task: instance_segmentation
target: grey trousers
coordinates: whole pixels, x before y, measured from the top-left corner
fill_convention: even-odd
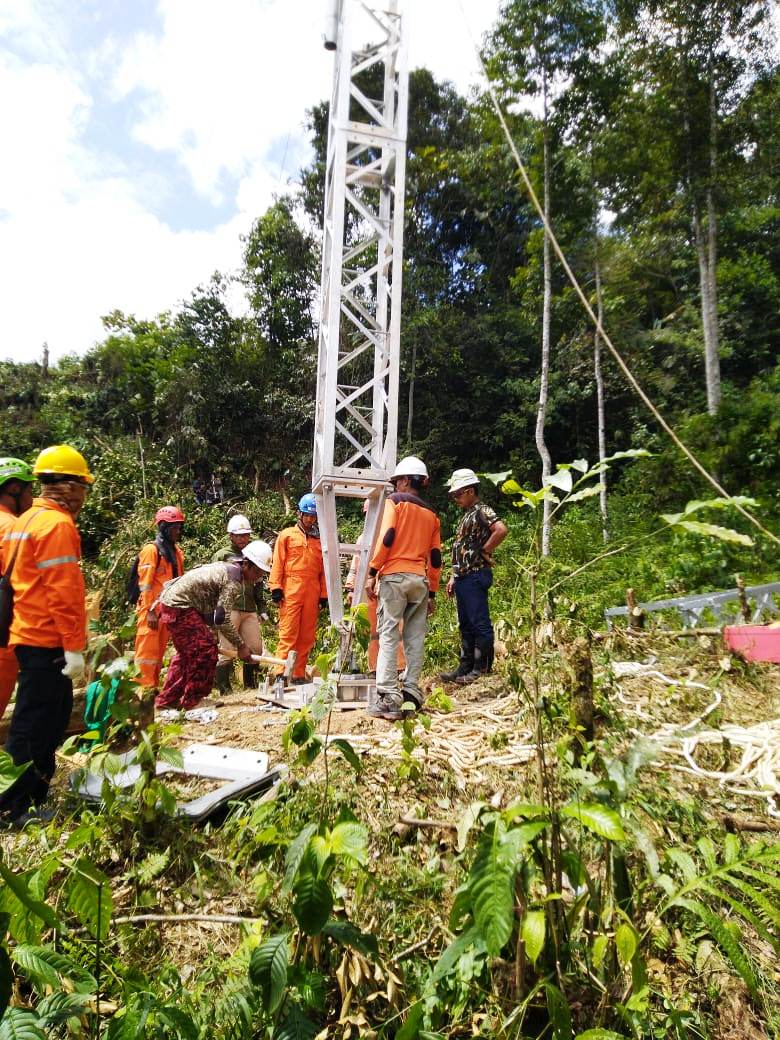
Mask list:
[[[427,628],[429,588],[427,579],[421,575],[409,573],[394,573],[380,579],[378,593],[377,629],[379,642],[377,669],[377,693],[386,704],[399,708],[406,699],[421,705],[423,698],[419,683],[424,657],[424,645]],[[401,690],[398,682],[397,653],[403,621],[402,639],[406,658],[406,669]]]

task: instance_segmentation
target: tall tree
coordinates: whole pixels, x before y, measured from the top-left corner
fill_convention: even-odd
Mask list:
[[[545,435],[549,394],[553,276],[550,238],[546,228],[552,224],[552,170],[559,141],[551,117],[551,107],[566,81],[587,58],[590,51],[599,44],[603,31],[598,4],[589,0],[508,0],[501,9],[498,23],[489,41],[489,68],[498,80],[505,107],[515,107],[524,96],[537,98],[541,104],[540,136],[541,140],[543,207],[546,227],[543,236],[543,283],[541,329],[541,360],[535,434],[535,441],[542,465],[543,481],[551,474],[552,461]],[[545,500],[542,533],[542,554],[546,556],[550,550],[550,500]]]

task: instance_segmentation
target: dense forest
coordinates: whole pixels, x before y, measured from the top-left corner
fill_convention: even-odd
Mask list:
[[[604,631],[603,612],[634,589],[640,600],[777,580],[780,525],[780,84],[775,12],[765,0],[506,0],[482,50],[494,97],[484,86],[466,97],[422,68],[411,72],[406,193],[399,449],[425,458],[447,540],[458,517],[444,484],[454,467],[473,467],[511,534],[498,553],[492,604],[498,635],[496,673],[474,692],[450,694],[432,677],[457,656],[457,619],[441,596],[426,641],[426,712],[388,727],[317,702],[276,720],[252,702],[219,703],[219,719],[153,725],[138,747],[142,773],[129,799],[103,789],[103,801],[88,810],[58,790],[60,822],[0,839],[0,997],[14,1005],[0,1019],[0,1040],[54,1036],[199,1040],[506,1037],[515,1040],[770,1040],[779,1036],[780,845],[771,842],[780,809],[778,667],[749,664],[727,653],[717,632]],[[103,339],[53,363],[0,362],[1,453],[32,459],[44,445],[66,441],[83,451],[98,478],[79,521],[93,606],[93,647],[106,675],[127,684],[133,620],[124,592],[128,567],[163,501],[183,506],[187,563],[209,559],[233,510],[246,513],[261,534],[291,522],[291,504],[310,487],[327,103],[314,98],[307,118],[314,158],[245,235],[241,270],[220,272],[162,315],[106,314]],[[272,799],[238,801],[219,822],[197,830],[175,817],[175,795],[149,767],[155,756],[175,763],[183,739],[267,749],[291,771]],[[549,223],[604,329],[657,409],[706,468],[764,527],[757,529],[698,474],[633,390],[575,294],[525,188],[495,109],[497,100]],[[220,474],[225,503],[196,505],[192,481]],[[316,649],[326,675],[339,637],[323,620]],[[73,741],[65,750],[82,769],[111,760],[112,749],[100,744],[89,759]],[[246,291],[247,311],[238,317],[227,306],[236,282]],[[362,518],[346,508],[340,518],[350,535]],[[543,534],[543,509],[552,514],[549,544]]]

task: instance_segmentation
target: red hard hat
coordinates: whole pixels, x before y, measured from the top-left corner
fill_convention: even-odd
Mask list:
[[[174,506],[164,506],[158,510],[155,516],[155,523],[165,522],[170,523],[185,523],[185,517],[179,508]]]

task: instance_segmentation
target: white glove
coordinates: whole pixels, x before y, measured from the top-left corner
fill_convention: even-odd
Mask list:
[[[62,670],[62,674],[72,679],[80,677],[84,673],[85,664],[83,654],[76,652],[64,651],[65,661],[65,666]]]

